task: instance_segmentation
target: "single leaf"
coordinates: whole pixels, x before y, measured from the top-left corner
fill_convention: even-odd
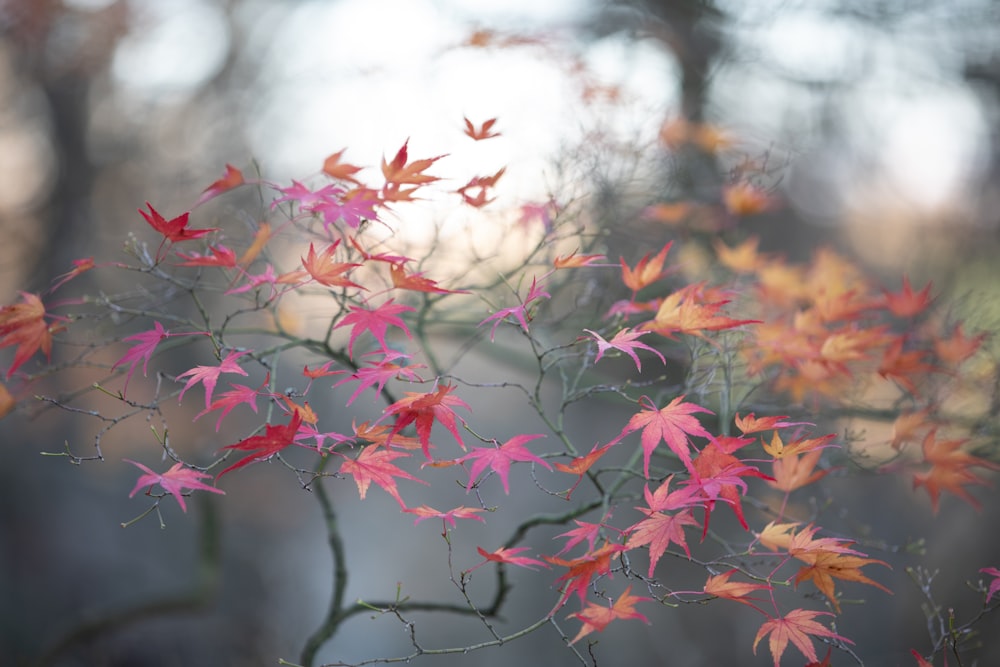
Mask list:
[[[571,642],[570,645],[594,631],[601,632],[613,621],[619,619],[638,619],[648,624],[648,618],[639,612],[635,610],[635,603],[645,601],[650,601],[652,598],[631,595],[631,585],[618,598],[608,605],[591,602],[586,608],[579,612],[569,615],[569,618],[576,618],[583,622],[583,626]]]
[[[577,251],[575,251],[567,256],[558,256],[553,260],[553,264],[556,269],[577,268],[591,265],[598,261],[606,259],[605,255],[598,254],[584,255],[577,255]]]
[[[95,268],[96,266],[92,257],[72,260],[73,268],[72,270],[53,279],[53,283],[47,293],[51,293],[70,280],[71,280],[83,273]]]
[[[395,263],[390,265],[390,272],[392,283],[395,288],[421,292],[447,294],[469,294],[468,290],[450,290],[439,287],[436,281],[423,277],[422,273],[407,274],[402,263]]]
[[[624,258],[620,258],[620,263],[622,270],[622,282],[635,293],[659,280],[668,273],[663,269],[666,256],[672,245],[672,241],[667,243],[656,255],[651,258],[649,253],[642,257],[634,268],[628,266],[625,262]]]
[[[562,591],[560,598],[550,613],[554,613],[567,600],[569,596],[576,592],[581,602],[585,601],[588,587],[595,577],[606,575],[610,575],[611,560],[618,554],[626,550],[625,546],[620,544],[606,543],[598,549],[590,552],[579,558],[567,560],[552,556],[542,556],[546,561],[557,566],[567,567],[568,571],[557,580],[557,582],[567,582]]]
[[[292,415],[289,423],[285,425],[266,424],[264,434],[250,437],[224,448],[251,452],[251,454],[223,470],[216,476],[216,480],[231,471],[258,461],[266,460],[293,443],[295,437],[302,423],[302,415],[297,412]]]
[[[684,395],[677,397],[662,409],[657,409],[648,397],[644,396],[640,398],[641,411],[633,416],[623,429],[616,440],[621,438],[636,430],[642,429],[641,441],[644,457],[644,475],[649,479],[649,466],[651,455],[661,441],[665,441],[670,449],[679,457],[689,471],[694,471],[691,457],[689,435],[704,437],[709,439],[713,438],[692,415],[697,412],[714,414],[708,409],[692,403],[684,402]]]
[[[237,264],[237,259],[234,251],[222,245],[214,246],[209,244],[208,249],[210,254],[205,254],[193,253],[187,254],[179,251],[176,255],[185,261],[178,262],[177,266],[216,266],[226,268],[235,268]]]
[[[22,303],[6,306],[0,309],[0,347],[17,346],[12,362],[5,375],[9,379],[13,373],[40,349],[48,359],[51,355],[52,335],[55,329],[45,321],[46,312],[45,307],[38,295],[25,292],[21,292]]]
[[[914,474],[913,488],[925,487],[931,500],[932,510],[936,514],[939,508],[939,499],[941,492],[946,490],[964,500],[979,511],[981,504],[964,487],[973,484],[987,486],[989,482],[971,471],[970,468],[979,467],[1000,471],[1000,464],[967,453],[959,449],[968,441],[964,439],[938,441],[936,437],[936,429],[932,429],[925,437],[922,446],[924,463],[929,464],[930,468],[927,472]]]
[[[441,518],[443,522],[454,528],[456,527],[456,519],[467,519],[476,520],[485,523],[485,519],[477,514],[486,511],[482,508],[462,507],[457,507],[444,513],[426,505],[422,505],[417,507],[405,508],[404,512],[417,515],[417,517],[414,521],[414,525],[424,520],[434,518]]]
[[[323,165],[322,171],[332,178],[339,180],[349,181],[355,183],[360,183],[354,176],[363,168],[352,164],[340,162],[346,149],[342,149],[326,158]]]
[[[755,413],[748,413],[746,417],[742,417],[737,413],[734,420],[736,426],[745,435],[767,430],[774,430],[787,427],[801,425],[812,425],[811,423],[803,422],[787,422],[782,420],[788,419],[788,416],[773,416],[757,418]]]
[[[822,612],[796,609],[779,618],[771,618],[763,623],[754,640],[753,651],[755,655],[760,640],[769,635],[769,648],[774,660],[774,667],[780,667],[780,660],[790,640],[808,660],[817,663],[818,659],[810,636],[832,639],[852,644],[853,642],[837,634],[814,620],[817,616],[832,615],[828,612]]]
[[[515,565],[531,569],[537,569],[537,567],[549,567],[546,563],[536,559],[524,556],[515,555],[529,549],[529,547],[517,547],[511,548],[501,547],[492,552],[488,552],[481,547],[477,546],[477,552],[487,560],[483,563],[469,570],[479,567],[487,562],[495,562]]]
[[[637,371],[641,372],[641,362],[636,352],[637,349],[644,349],[652,352],[660,359],[662,363],[666,364],[665,358],[660,352],[646,344],[636,340],[648,332],[631,331],[629,326],[619,331],[609,342],[595,332],[588,329],[583,330],[593,336],[597,343],[598,349],[595,362],[599,361],[606,351],[613,348],[625,353],[633,360],[637,367]]]
[[[395,363],[395,359],[408,358],[410,356],[391,351],[379,361],[360,368],[348,377],[337,382],[332,386],[336,387],[349,382],[358,381],[358,386],[345,404],[350,405],[368,388],[375,387],[377,396],[382,394],[386,383],[391,379],[397,379],[404,378],[411,382],[421,382],[422,380],[415,370],[427,367],[422,364],[416,364],[404,365]]]
[[[392,297],[375,309],[371,309],[360,306],[349,306],[350,312],[341,319],[334,327],[351,326],[351,331],[348,346],[348,356],[353,356],[353,345],[359,335],[366,330],[370,332],[381,345],[384,351],[388,351],[388,347],[385,341],[385,337],[389,326],[394,326],[401,329],[408,338],[412,336],[404,321],[397,316],[401,313],[415,311],[414,307],[394,303]]]
[[[517,319],[525,333],[528,333],[528,323],[527,307],[531,302],[543,297],[547,298],[551,298],[549,293],[541,290],[541,286],[537,285],[537,278],[533,277],[532,283],[526,298],[517,306],[502,309],[482,320],[477,326],[481,326],[489,321],[494,320],[494,323],[491,329],[490,340],[494,342],[495,332],[497,327],[507,316],[512,315]]]
[[[174,496],[183,511],[186,512],[186,503],[181,491],[188,490],[201,490],[224,495],[224,491],[205,484],[199,480],[205,478],[212,478],[210,474],[202,472],[186,467],[180,462],[176,463],[164,473],[156,473],[146,466],[130,459],[122,459],[141,469],[145,474],[141,475],[128,497],[133,497],[142,487],[157,484],[166,492]]]
[[[698,526],[697,522],[692,515],[691,510],[685,509],[672,514],[668,514],[653,511],[642,508],[637,508],[648,517],[625,530],[629,535],[627,547],[633,549],[645,545],[649,545],[649,565],[648,576],[652,577],[657,563],[671,543],[675,543],[682,548],[690,560],[690,552],[683,529],[684,526]]]
[[[993,567],[979,569],[980,572],[993,577],[986,592],[985,604],[989,604],[995,594],[1000,593],[1000,569]]]
[[[923,312],[931,302],[930,291],[932,287],[931,281],[919,292],[914,293],[908,277],[904,275],[902,289],[897,293],[888,292],[884,290],[884,300],[886,308],[894,315],[901,318],[911,318]]]
[[[753,602],[760,599],[747,596],[755,590],[773,590],[771,584],[731,581],[731,577],[738,571],[736,568],[720,574],[710,576],[704,586],[703,590],[707,594],[745,604],[759,610]]]
[[[185,377],[190,377],[179,395],[179,402],[183,400],[184,393],[197,383],[202,383],[205,390],[205,405],[206,409],[210,408],[213,390],[222,372],[239,374],[244,376],[248,375],[247,371],[236,363],[236,359],[250,352],[233,350],[216,366],[207,366],[199,365],[177,376],[178,380]]]
[[[773,463],[773,479],[767,482],[770,486],[788,493],[819,480],[828,474],[831,470],[814,470],[822,454],[821,449],[814,449],[801,456],[797,455],[786,456],[782,458],[775,459]]]
[[[358,487],[360,498],[364,499],[370,485],[373,481],[393,497],[402,508],[406,508],[397,488],[396,478],[407,479],[421,483],[428,484],[424,480],[420,480],[391,462],[396,459],[409,457],[408,453],[372,446],[368,446],[363,448],[356,458],[352,459],[346,457],[338,471],[342,474],[348,474],[353,476]]]
[[[138,211],[152,228],[162,235],[165,241],[169,241],[173,243],[197,239],[217,230],[213,228],[194,230],[187,228],[189,213],[186,212],[168,221],[152,207],[150,203],[146,202],[149,212],[139,209]]]
[[[508,477],[511,463],[517,461],[537,463],[547,468],[552,469],[549,463],[527,450],[525,443],[538,438],[546,437],[542,434],[520,434],[509,439],[504,444],[493,447],[480,447],[474,448],[461,458],[462,462],[472,461],[467,491],[473,487],[473,482],[487,466],[499,475],[505,492],[509,495],[509,482]]]
[[[467,117],[463,117],[465,125],[464,133],[475,141],[479,141],[499,136],[502,133],[490,131],[497,121],[495,117],[482,122],[478,129]]]
[[[261,386],[255,389],[241,384],[230,384],[232,390],[225,392],[202,411],[194,417],[194,421],[208,413],[220,409],[222,410],[218,418],[215,430],[218,432],[222,421],[237,405],[245,403],[250,406],[254,413],[258,413],[257,398],[262,395],[274,397],[272,393],[262,391],[269,382],[271,374],[268,374]]]
[[[225,164],[225,174],[206,188],[194,205],[196,207],[225,192],[244,184],[244,178],[242,172],[229,164]]]
[[[360,265],[355,263],[339,262],[333,261],[334,254],[340,242],[339,239],[317,256],[313,243],[311,243],[306,257],[301,258],[303,267],[316,282],[329,287],[349,287],[364,288],[343,276],[346,272]]]

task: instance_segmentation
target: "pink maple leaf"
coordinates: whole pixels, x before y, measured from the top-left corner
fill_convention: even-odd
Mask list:
[[[456,519],[470,519],[479,521],[485,523],[485,519],[477,514],[485,511],[484,509],[461,506],[445,512],[444,513],[426,505],[421,506],[410,508],[404,508],[404,512],[416,515],[417,517],[414,521],[414,525],[424,520],[434,518],[441,518],[443,522],[454,528],[456,527]]]
[[[472,460],[468,489],[472,488],[473,482],[484,469],[488,466],[500,476],[505,491],[509,496],[509,482],[508,477],[511,463],[515,461],[536,462],[551,470],[549,463],[527,450],[525,444],[530,441],[545,436],[541,434],[520,434],[508,440],[502,445],[494,447],[487,447],[475,448],[458,460],[462,462]]]
[[[507,317],[513,315],[520,324],[525,333],[528,333],[527,312],[527,306],[533,301],[542,297],[551,298],[550,294],[541,290],[540,286],[537,285],[537,278],[533,277],[532,284],[526,297],[519,305],[502,309],[484,319],[476,326],[481,326],[487,322],[494,320],[490,335],[491,342],[494,341],[495,332],[499,324]]]
[[[209,245],[208,249],[211,254],[200,254],[196,253],[186,254],[178,251],[177,255],[185,261],[178,262],[178,266],[217,266],[227,268],[234,268],[237,264],[237,260],[235,252],[231,249],[222,245],[215,246]]]
[[[154,329],[126,337],[122,341],[138,341],[136,345],[131,348],[118,360],[112,365],[112,370],[125,363],[130,364],[126,377],[126,381],[122,392],[124,396],[127,391],[129,381],[140,359],[143,361],[143,375],[147,376],[148,363],[155,348],[166,337],[186,335],[209,335],[205,332],[171,333],[165,330],[158,321],[154,321]]]
[[[244,376],[248,375],[247,371],[238,365],[235,360],[239,357],[248,354],[250,351],[237,351],[233,350],[223,359],[218,366],[197,366],[178,375],[177,379],[190,376],[179,396],[179,402],[183,400],[184,393],[194,385],[200,382],[204,384],[206,410],[210,409],[212,394],[217,383],[219,375],[224,372],[240,374]]]
[[[1000,569],[993,567],[986,568],[982,568],[980,572],[994,577],[989,586],[986,597],[986,604],[990,604],[989,603],[995,594],[1000,593]]]
[[[477,546],[477,552],[486,559],[481,563],[468,570],[470,572],[491,562],[510,564],[531,569],[537,569],[536,566],[545,567],[549,567],[546,563],[536,559],[524,556],[515,555],[529,549],[529,547],[512,547],[514,548],[501,547],[489,553],[481,547]]]
[[[661,353],[648,345],[636,340],[641,336],[645,335],[648,331],[636,332],[627,327],[619,331],[609,342],[595,332],[588,329],[583,330],[595,337],[598,348],[598,352],[595,359],[595,363],[600,360],[606,351],[613,348],[625,353],[636,363],[637,371],[641,371],[641,363],[635,349],[643,349],[653,352],[665,364],[665,359]]]
[[[407,453],[374,446],[368,446],[363,448],[357,457],[353,459],[346,457],[339,470],[340,474],[349,474],[353,476],[358,487],[360,498],[364,499],[371,482],[373,481],[388,493],[405,509],[406,507],[398,491],[395,478],[397,477],[427,484],[424,480],[417,478],[390,462],[400,457],[410,457]]]
[[[394,299],[391,298],[373,310],[359,306],[349,306],[350,312],[337,323],[334,328],[339,328],[343,326],[352,326],[348,347],[348,355],[353,356],[352,348],[355,341],[360,334],[366,330],[370,331],[382,347],[384,351],[388,352],[388,347],[385,341],[388,325],[395,326],[403,330],[407,337],[412,336],[404,321],[397,316],[400,313],[416,310],[412,307],[393,303]]]
[[[226,494],[221,490],[205,484],[199,480],[205,478],[211,478],[209,474],[186,467],[180,462],[176,463],[164,473],[156,473],[146,466],[130,459],[122,459],[140,468],[145,474],[141,475],[129,496],[131,498],[144,486],[160,485],[162,489],[175,497],[182,510],[186,513],[186,505],[182,490],[202,490],[219,494]]]
[[[376,389],[377,395],[381,394],[386,383],[393,378],[405,378],[412,382],[421,382],[422,380],[416,372],[416,368],[426,368],[423,364],[402,365],[394,363],[396,359],[409,358],[409,355],[390,350],[386,353],[382,360],[370,366],[359,368],[356,372],[334,384],[334,387],[356,380],[359,384],[346,403],[349,406],[364,390],[377,385]]]
[[[194,421],[211,411],[222,409],[215,428],[218,433],[222,421],[237,405],[245,403],[249,405],[255,414],[258,410],[257,399],[262,393],[269,396],[275,396],[269,392],[263,392],[263,388],[269,383],[269,373],[261,387],[255,389],[241,384],[230,384],[232,389],[224,393],[194,417]]]
[[[663,408],[658,410],[648,396],[642,396],[639,400],[644,409],[632,417],[615,441],[636,430],[642,429],[641,444],[644,455],[644,475],[649,478],[649,464],[652,453],[661,441],[665,441],[690,471],[694,472],[688,435],[694,435],[714,439],[691,413],[700,412],[714,414],[709,410],[696,404],[683,402],[683,395],[676,398]]]

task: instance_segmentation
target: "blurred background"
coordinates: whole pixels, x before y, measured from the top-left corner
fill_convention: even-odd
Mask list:
[[[546,199],[554,185],[568,181],[588,196],[592,215],[620,227],[607,254],[634,258],[662,246],[662,235],[639,215],[649,203],[665,199],[710,200],[740,166],[719,161],[709,151],[644,170],[643,153],[671,117],[716,127],[733,138],[780,205],[747,222],[764,250],[806,261],[818,244],[827,242],[890,282],[905,272],[916,287],[933,279],[936,293],[975,299],[969,326],[992,327],[997,320],[1000,205],[1000,6],[990,0],[655,1],[531,0],[0,0],[0,303],[11,303],[19,290],[42,290],[78,258],[116,253],[145,200],[173,215],[188,209],[226,163],[260,166],[276,181],[318,174],[325,156],[346,147],[349,161],[374,166],[410,137],[411,157],[452,153],[450,167],[508,166],[498,205]],[[27,665],[49,651],[54,665],[274,665],[278,655],[292,660],[321,612],[330,573],[315,504],[293,485],[269,484],[265,503],[258,492],[267,475],[253,470],[231,492],[221,538],[222,580],[209,606],[195,602],[81,639],[71,635],[83,622],[194,585],[200,521],[175,513],[164,532],[151,520],[121,531],[136,505],[123,505],[123,478],[41,457],[75,435],[50,412],[42,423],[7,418],[0,426],[0,654]],[[754,630],[732,617],[733,646],[720,646],[711,611],[682,609],[672,630],[649,632],[639,623],[601,641],[641,665],[679,658],[685,665],[770,664],[765,654],[751,664],[748,652]],[[995,501],[980,515],[951,504],[931,524],[967,559],[943,590],[970,596],[962,581],[1000,554],[966,519],[997,526]],[[407,649],[400,629],[383,618],[381,627],[341,637],[321,657],[349,660]],[[370,519],[355,517],[360,578],[381,576],[372,553],[391,552],[412,521],[402,516],[373,531]],[[920,597],[866,595],[899,619],[899,640],[921,641]],[[480,121],[497,116],[504,138],[469,155],[462,117]],[[568,655],[551,639],[525,642],[529,663],[564,664]],[[885,524],[901,543],[928,528],[898,520],[886,504]],[[873,478],[846,512],[869,510],[885,480]],[[519,644],[475,656],[479,665],[510,664]],[[393,501],[380,495],[371,508],[395,516]],[[906,574],[895,571],[890,588],[906,589]],[[379,595],[391,599],[397,573]],[[865,628],[839,628],[853,638]]]

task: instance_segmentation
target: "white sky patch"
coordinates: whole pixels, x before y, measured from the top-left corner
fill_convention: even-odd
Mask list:
[[[938,95],[921,97],[899,104],[893,117],[885,122],[884,144],[878,151],[890,182],[898,186],[907,198],[923,208],[933,209],[961,196],[970,179],[977,171],[983,157],[977,144],[985,129],[983,119],[975,102],[960,91],[949,91]]]
[[[112,65],[113,76],[137,95],[153,98],[174,93],[180,94],[210,78],[223,63],[227,51],[229,38],[224,16],[218,8],[199,0],[142,0],[133,10],[140,24],[117,46]]]

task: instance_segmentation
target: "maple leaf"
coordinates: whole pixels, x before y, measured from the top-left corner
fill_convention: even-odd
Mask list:
[[[667,272],[662,269],[666,256],[672,245],[671,240],[651,259],[649,253],[642,257],[633,269],[626,264],[624,258],[620,258],[620,263],[622,270],[622,282],[635,293],[665,276]]]
[[[216,481],[227,473],[255,462],[265,460],[291,445],[302,423],[302,414],[296,411],[291,417],[290,422],[285,425],[266,424],[265,433],[247,438],[235,444],[224,447],[224,449],[247,451],[252,453],[222,471],[216,477]]]
[[[305,269],[314,280],[322,285],[330,287],[354,287],[365,289],[342,275],[351,269],[361,265],[356,263],[334,262],[333,257],[340,240],[338,239],[319,255],[315,253],[314,245],[310,243],[309,250],[306,257],[300,258]]]
[[[527,450],[525,443],[538,438],[545,437],[544,434],[521,434],[511,438],[501,445],[494,441],[495,447],[480,447],[474,448],[467,454],[459,459],[461,462],[472,461],[467,492],[473,488],[473,482],[479,475],[488,466],[500,476],[505,493],[509,494],[509,482],[508,477],[511,463],[517,461],[538,463],[551,470],[550,464],[536,455]]]
[[[186,254],[182,252],[176,253],[183,261],[176,264],[179,266],[216,266],[226,268],[234,268],[237,264],[237,259],[234,251],[222,245],[216,246],[209,245],[208,249],[211,254],[202,254],[196,253]]]
[[[994,595],[1000,593],[1000,569],[993,567],[988,567],[978,570],[982,573],[992,576],[993,578],[986,592],[985,604],[989,604]]]
[[[908,277],[904,275],[902,288],[899,293],[892,293],[884,290],[884,299],[886,308],[894,315],[901,318],[911,318],[924,311],[931,302],[930,291],[933,283],[929,282],[919,293],[914,293]]]
[[[495,187],[498,180],[502,177],[506,169],[505,166],[490,176],[473,177],[468,183],[456,190],[456,193],[460,194],[466,203],[476,208],[480,208],[493,201],[496,198],[487,198],[487,193],[489,189]],[[475,195],[470,195],[468,191],[474,191]]]
[[[341,158],[346,150],[345,148],[327,157],[324,162],[322,171],[332,178],[339,180],[349,181],[355,183],[360,182],[353,176],[363,168],[352,164],[341,162]]]
[[[218,432],[222,421],[237,405],[245,403],[249,405],[254,413],[258,413],[257,398],[261,395],[276,396],[269,392],[263,392],[263,388],[269,383],[270,374],[268,374],[261,386],[255,389],[241,384],[230,384],[232,389],[224,393],[194,417],[194,421],[208,413],[218,409],[222,410],[218,418],[215,430]]]
[[[731,577],[739,570],[735,568],[721,574],[709,576],[703,589],[705,593],[716,597],[730,600],[744,604],[765,613],[752,603],[760,600],[756,598],[748,597],[754,590],[772,590],[773,587],[769,584],[730,581]]]
[[[364,499],[371,482],[374,482],[392,496],[402,508],[406,508],[397,488],[396,477],[416,481],[423,484],[428,484],[401,469],[391,462],[396,459],[403,457],[410,457],[407,453],[374,446],[368,446],[363,448],[357,457],[353,459],[346,457],[338,471],[342,474],[349,474],[353,476],[358,487],[360,498]]]
[[[359,385],[349,398],[345,405],[350,405],[366,389],[376,385],[376,395],[380,395],[383,391],[386,383],[391,379],[405,378],[412,382],[422,382],[422,378],[416,373],[416,369],[427,367],[422,364],[403,365],[394,363],[397,359],[410,357],[392,350],[379,361],[370,366],[361,367],[354,373],[348,377],[335,383],[334,387],[353,381],[358,381]]]
[[[648,517],[625,530],[629,535],[627,547],[632,549],[645,545],[649,545],[649,565],[648,576],[652,577],[657,563],[672,542],[678,544],[690,559],[690,552],[683,530],[683,526],[697,526],[698,522],[694,518],[690,509],[684,509],[673,514],[669,514],[653,511],[642,507],[636,508]]]
[[[569,615],[568,618],[576,618],[582,621],[584,625],[570,643],[570,646],[580,639],[594,631],[602,632],[608,624],[617,619],[638,619],[648,624],[648,618],[634,609],[636,603],[651,600],[651,598],[631,595],[631,585],[610,605],[604,605],[592,602],[582,611]]]
[[[577,251],[575,251],[567,256],[558,256],[553,260],[553,264],[556,269],[575,268],[591,265],[598,261],[606,259],[605,255],[598,254],[584,255],[577,255]]]
[[[7,371],[6,376],[8,380],[15,371],[40,349],[49,359],[51,355],[52,336],[56,328],[45,322],[46,310],[38,295],[25,292],[21,292],[22,303],[6,306],[0,309],[0,348],[17,345],[12,362]]]
[[[735,247],[727,246],[721,239],[716,238],[713,244],[719,262],[736,273],[754,273],[764,260],[758,253],[759,237],[751,236]]]
[[[386,162],[384,155],[381,162],[381,169],[386,182],[381,194],[386,201],[407,201],[412,199],[412,193],[419,187],[435,181],[440,178],[423,173],[436,161],[446,156],[442,155],[431,158],[415,160],[408,163],[408,138],[398,151],[391,162]],[[401,185],[413,185],[417,187],[402,189]]]
[[[708,443],[694,460],[693,465],[696,475],[686,482],[688,487],[704,496],[705,516],[703,526],[702,540],[707,534],[710,517],[717,499],[721,499],[731,506],[742,527],[747,530],[748,526],[743,513],[740,497],[741,491],[745,494],[748,487],[742,477],[751,476],[767,480],[773,479],[762,473],[755,467],[747,465],[722,448],[718,441]],[[739,440],[737,446],[742,446],[752,441]]]
[[[468,573],[489,562],[493,562],[516,565],[530,569],[537,569],[537,566],[548,568],[548,566],[545,562],[529,557],[515,555],[529,549],[529,547],[515,547],[513,548],[501,547],[489,553],[481,547],[477,546],[477,552],[487,560],[469,569]]]
[[[452,434],[464,450],[464,445],[456,425],[456,417],[453,407],[463,407],[470,410],[469,405],[457,397],[449,394],[455,389],[455,385],[442,385],[434,391],[424,393],[414,392],[406,392],[406,396],[384,409],[384,416],[396,415],[396,419],[389,440],[410,423],[414,423],[425,456],[429,460],[430,437],[434,421],[438,421]]]
[[[242,172],[229,164],[225,164],[225,174],[206,188],[194,205],[194,208],[227,191],[235,188],[241,185],[245,182]]]
[[[353,229],[358,229],[365,221],[376,218],[378,208],[382,203],[378,192],[369,188],[359,187],[345,192],[338,192],[323,201],[312,206],[311,211],[322,215],[324,228],[330,232],[330,227],[341,221]]]
[[[512,315],[517,319],[525,333],[529,331],[527,322],[528,318],[526,310],[528,305],[533,301],[542,297],[551,298],[550,294],[541,290],[541,286],[537,285],[537,278],[533,277],[531,286],[525,299],[517,306],[502,309],[491,315],[480,322],[477,326],[481,326],[491,320],[495,320],[491,330],[491,342],[494,342],[495,332],[500,322],[504,320],[507,316]]]
[[[401,328],[408,338],[412,336],[404,321],[398,317],[399,313],[415,311],[415,308],[400,304],[395,304],[392,297],[373,310],[362,306],[349,306],[350,313],[345,316],[333,327],[352,326],[348,347],[348,356],[353,356],[352,348],[355,341],[364,330],[369,330],[381,345],[383,350],[388,352],[388,347],[385,341],[387,327],[391,325]]]
[[[126,377],[126,381],[122,393],[125,395],[129,381],[140,359],[143,361],[143,375],[147,376],[148,363],[154,350],[161,341],[167,337],[186,335],[210,335],[206,332],[172,333],[165,330],[158,321],[154,321],[154,329],[126,337],[122,341],[139,341],[111,366],[113,370],[127,361],[130,365]]]
[[[558,556],[568,551],[573,547],[581,542],[586,541],[588,545],[588,551],[593,551],[597,537],[598,537],[601,529],[606,527],[603,521],[607,519],[610,512],[598,523],[585,522],[577,520],[574,520],[578,527],[557,535],[556,537],[566,538],[566,543],[562,549],[554,555]]]
[[[174,243],[196,239],[218,230],[212,228],[193,230],[187,228],[189,213],[186,212],[168,221],[152,207],[150,203],[146,202],[149,212],[138,209],[138,211],[152,228],[164,236],[164,241]]]
[[[403,512],[418,515],[414,522],[415,525],[424,520],[434,518],[441,518],[443,522],[454,528],[456,527],[456,519],[470,519],[479,521],[485,523],[485,519],[477,514],[485,511],[484,509],[461,506],[445,512],[444,513],[426,505],[421,505],[417,507],[405,508]]]
[[[451,294],[469,294],[470,292],[466,290],[450,290],[438,287],[436,281],[423,277],[422,273],[406,274],[403,263],[395,263],[390,265],[390,272],[392,283],[395,288],[432,293]]]
[[[575,457],[567,464],[557,462],[553,466],[559,471],[579,476],[577,480],[572,487],[565,492],[568,501],[573,492],[582,480],[583,476],[602,455],[613,445],[610,443],[601,447],[596,444],[588,454]]]
[[[723,205],[729,214],[740,216],[754,215],[769,210],[775,206],[775,199],[762,189],[748,182],[740,182],[724,186],[722,192]]]
[[[770,618],[763,623],[754,640],[753,649],[754,655],[761,639],[769,634],[769,648],[774,660],[774,667],[779,667],[781,658],[790,640],[799,649],[806,658],[813,662],[819,661],[809,635],[832,639],[852,644],[853,642],[837,634],[814,620],[817,616],[834,615],[828,612],[822,612],[796,609],[779,618]]]
[[[733,328],[747,324],[760,324],[761,321],[752,319],[738,320],[718,313],[722,307],[729,303],[728,299],[713,301],[708,300],[713,294],[702,284],[693,284],[683,288],[663,299],[653,320],[642,324],[641,329],[645,331],[653,331],[672,339],[674,333],[682,333],[709,340],[704,331],[716,331]]]
[[[73,269],[66,273],[60,275],[53,279],[53,283],[48,290],[48,293],[52,293],[62,285],[83,273],[97,267],[92,257],[72,260]]]
[[[552,564],[569,568],[567,572],[559,578],[557,582],[567,581],[559,600],[549,614],[554,613],[575,591],[579,597],[581,603],[585,601],[587,589],[594,577],[610,574],[611,560],[615,555],[625,550],[625,546],[620,544],[606,543],[598,549],[590,552],[579,558],[567,560],[552,556],[542,556],[546,561]]]
[[[788,493],[819,480],[831,471],[825,470],[813,471],[823,452],[819,449],[814,449],[800,456],[796,455],[786,456],[782,458],[775,459],[773,463],[773,475],[774,479],[767,482],[770,486]]]
[[[883,378],[893,380],[903,387],[911,394],[915,396],[920,395],[914,379],[910,376],[941,370],[930,364],[924,363],[923,359],[927,352],[921,349],[917,349],[904,351],[905,336],[900,336],[886,348],[881,362],[877,372]]]
[[[963,332],[961,324],[958,324],[949,338],[934,337],[933,342],[935,353],[940,360],[946,363],[957,365],[969,358],[979,349],[986,336],[985,332],[973,337],[966,337]]]
[[[241,267],[247,267],[259,256],[270,239],[272,234],[270,224],[266,222],[261,222],[258,227],[254,236],[254,240],[239,258],[238,263]]]
[[[422,446],[418,439],[399,435],[392,432],[389,425],[379,425],[373,426],[367,421],[359,425],[352,424],[356,441],[366,442],[376,445],[390,446],[403,449],[416,449]]]
[[[237,351],[233,350],[216,366],[207,366],[199,365],[177,376],[177,380],[190,376],[180,393],[178,401],[182,401],[186,391],[198,382],[203,383],[205,391],[205,403],[206,409],[210,408],[212,395],[219,376],[223,372],[240,374],[244,376],[248,375],[247,371],[236,363],[236,359],[249,353],[249,351]]]
[[[846,581],[853,581],[874,586],[891,594],[889,589],[861,573],[861,567],[871,564],[879,564],[890,567],[883,561],[849,553],[840,553],[823,550],[804,552],[794,549],[794,545],[788,552],[806,563],[798,572],[795,578],[796,585],[805,580],[812,580],[815,585],[830,601],[838,614],[841,610],[834,588],[834,578]]]
[[[782,428],[799,425],[814,425],[807,422],[786,422],[781,420],[788,419],[788,416],[774,416],[757,418],[755,413],[750,413],[745,417],[741,417],[737,412],[734,421],[736,426],[745,435],[762,431]]]
[[[681,395],[672,400],[667,406],[658,410],[648,396],[642,396],[639,402],[643,409],[632,417],[615,440],[619,440],[635,430],[642,429],[641,441],[644,457],[644,475],[649,479],[649,466],[651,455],[661,440],[666,442],[668,446],[681,460],[689,471],[694,470],[690,452],[690,442],[687,435],[693,435],[713,439],[713,436],[706,431],[692,414],[698,412],[714,414],[711,410],[692,403],[683,402],[685,396]]]
[[[784,443],[777,431],[775,431],[772,436],[771,443],[762,442],[764,451],[775,459],[780,459],[784,457],[802,454],[821,449],[834,446],[830,441],[836,437],[836,434],[830,434],[817,438],[801,438],[793,441],[787,444]]]
[[[199,480],[205,478],[212,478],[210,474],[185,467],[181,462],[176,463],[164,473],[156,473],[146,466],[130,459],[122,459],[141,469],[145,474],[141,475],[128,497],[133,497],[142,487],[157,484],[166,492],[174,496],[182,509],[186,514],[186,503],[181,491],[188,490],[201,490],[224,495],[224,491],[205,484]]]
[[[467,117],[463,117],[465,125],[464,133],[475,141],[479,141],[499,136],[502,133],[490,131],[497,121],[496,117],[484,121],[478,129]]]
[[[941,441],[936,440],[936,429],[932,429],[925,437],[922,444],[924,462],[932,465],[928,472],[915,474],[913,481],[913,489],[924,486],[931,499],[932,509],[936,515],[939,508],[939,498],[942,490],[946,490],[961,498],[978,510],[982,508],[980,503],[963,487],[970,484],[989,485],[987,481],[969,470],[972,467],[981,467],[1000,471],[1000,465],[985,459],[971,455],[958,449],[968,441],[961,439]]]
[[[661,353],[647,344],[637,341],[637,339],[649,332],[632,331],[628,326],[619,331],[609,342],[592,330],[583,329],[597,340],[598,351],[594,362],[599,361],[606,351],[613,348],[625,353],[634,361],[637,367],[637,371],[641,372],[641,362],[635,349],[643,349],[653,352],[666,365],[665,359]]]

